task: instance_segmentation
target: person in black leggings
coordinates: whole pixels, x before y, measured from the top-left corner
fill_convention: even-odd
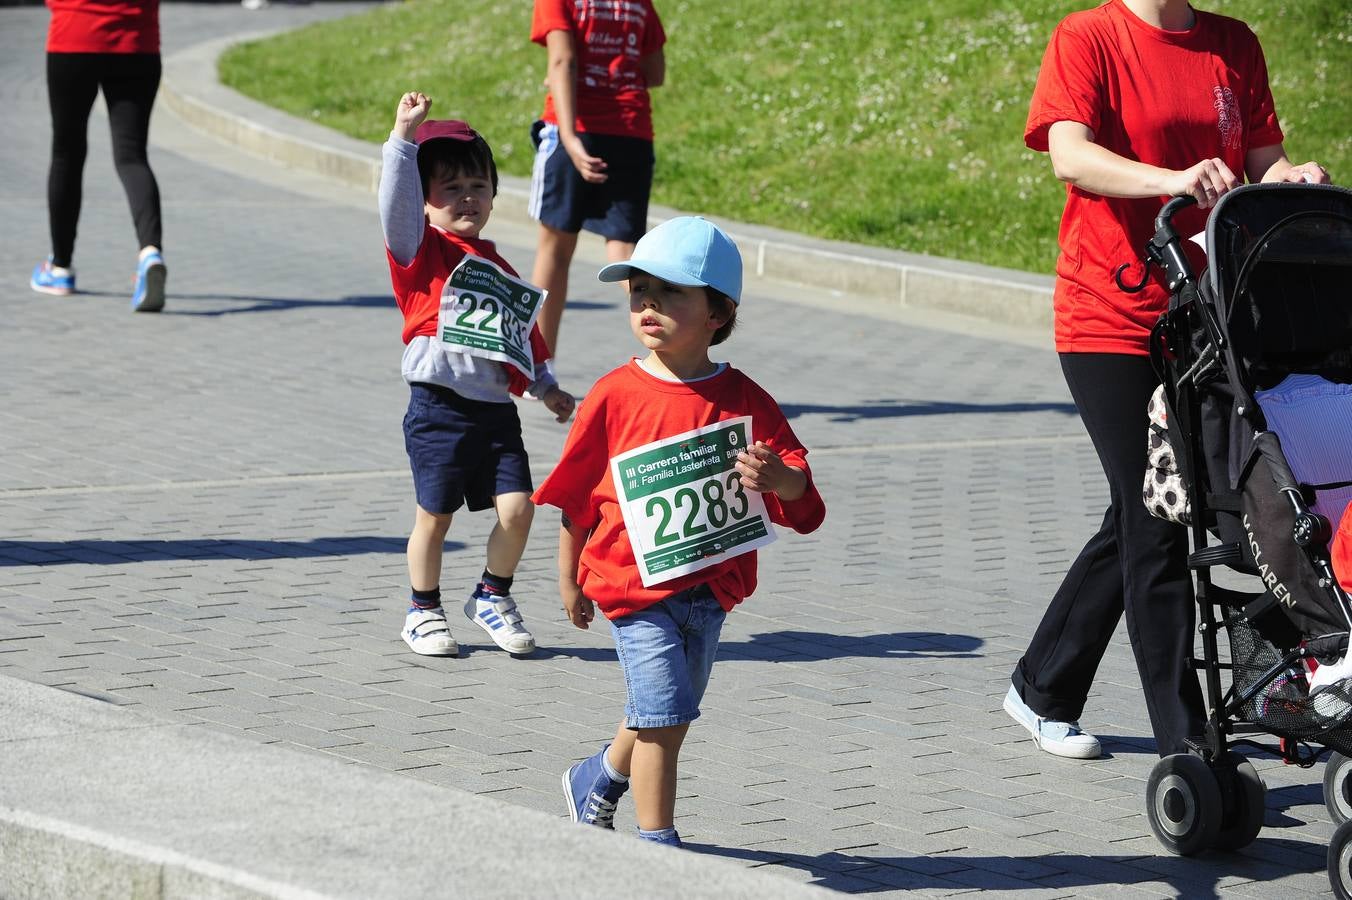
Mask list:
[[[140,250],[131,307],[138,311],[157,311],[164,306],[165,268],[162,255],[162,226],[159,188],[147,158],[149,119],[162,72],[159,52],[53,52],[49,45],[46,63],[52,130],[52,153],[47,186],[52,254],[34,269],[31,286],[41,292],[60,295],[74,292],[74,274],[71,268],[82,200],[82,176],[87,153],[87,121],[99,90],[103,91],[110,122],[113,159],[130,206]]]

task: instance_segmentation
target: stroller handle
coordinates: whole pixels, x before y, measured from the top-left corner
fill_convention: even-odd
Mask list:
[[[1171,198],[1163,207],[1155,220],[1155,233],[1144,249],[1144,264],[1140,279],[1135,285],[1127,284],[1122,276],[1132,263],[1124,263],[1115,270],[1114,277],[1117,287],[1127,293],[1137,293],[1143,290],[1148,280],[1151,265],[1157,265],[1165,270],[1169,292],[1175,293],[1184,285],[1193,281],[1193,274],[1182,249],[1178,234],[1172,223],[1173,216],[1179,211],[1196,203],[1196,199],[1191,194]]]

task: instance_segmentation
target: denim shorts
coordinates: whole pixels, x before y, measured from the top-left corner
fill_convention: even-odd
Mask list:
[[[515,403],[495,403],[466,399],[448,388],[416,382],[410,385],[410,400],[403,427],[418,505],[428,512],[441,515],[453,513],[465,504],[471,511],[491,508],[496,495],[517,492],[531,493],[533,486]]]
[[[699,717],[699,709],[716,655],[719,635],[727,614],[707,586],[701,585],[676,594],[634,613],[611,621],[619,661],[625,678],[627,697],[625,709],[626,727],[630,729],[658,728],[685,724]]]
[[[559,141],[557,126],[539,121],[532,127],[531,136],[536,148],[528,210],[531,216],[551,228],[573,234],[585,230],[612,240],[635,242],[647,231],[647,218],[655,158],[652,142],[640,138],[580,132],[578,136],[589,154],[605,160],[607,180],[599,184],[585,182]]]

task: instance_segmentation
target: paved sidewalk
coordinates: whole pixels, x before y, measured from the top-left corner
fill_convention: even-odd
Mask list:
[[[606,629],[578,632],[563,622],[554,591],[555,518],[542,511],[515,589],[542,649],[529,661],[512,660],[452,616],[463,656],[443,661],[412,656],[397,636],[407,586],[402,553],[412,506],[399,426],[406,392],[399,378],[399,318],[391,303],[373,198],[364,192],[244,157],[157,112],[151,157],[165,201],[169,304],[162,316],[133,316],[126,307],[136,247],[100,113],[93,118],[76,264],[82,294],[62,300],[30,293],[27,273],[46,251],[46,100],[41,51],[44,9],[0,9],[0,97],[10,120],[0,160],[0,596],[0,674],[143,708],[181,724],[292,748],[486,796],[563,818],[558,774],[614,731],[624,692]],[[1245,852],[1186,860],[1165,856],[1149,832],[1142,799],[1154,749],[1124,632],[1103,663],[1083,724],[1104,739],[1105,758],[1081,764],[1040,755],[999,708],[1009,673],[1066,564],[1102,515],[1102,478],[1043,334],[891,308],[753,280],[726,355],[778,397],[806,445],[829,510],[826,525],[811,537],[788,535],[762,554],[762,589],[729,617],[702,719],[692,729],[683,760],[679,828],[696,850],[841,891],[882,896],[948,896],[981,888],[1021,897],[1271,897],[1327,893],[1323,846],[1332,832],[1313,771],[1254,758],[1269,786],[1267,828]],[[592,281],[600,248],[582,248],[563,334],[561,380],[578,393],[635,350],[615,289]],[[163,10],[166,54],[221,35],[343,14],[357,3],[272,8],[169,4]],[[443,585],[452,599],[474,583],[490,519],[465,514],[453,525]],[[541,408],[523,404],[522,419],[537,478],[547,472],[565,434]],[[488,228],[509,261],[528,272],[534,233],[508,224]],[[616,827],[633,829],[632,806],[624,807]]]

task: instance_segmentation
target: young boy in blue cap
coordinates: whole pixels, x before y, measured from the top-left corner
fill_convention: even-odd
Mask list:
[[[561,597],[573,625],[587,630],[597,606],[610,623],[627,689],[626,712],[613,741],[563,774],[563,786],[572,820],[611,829],[617,802],[633,781],[639,837],[679,847],[674,815],[678,754],[690,722],[697,718],[726,613],[755,590],[758,548],[774,540],[773,522],[806,534],[820,526],[826,511],[804,458],[806,454],[773,398],[738,370],[709,358],[709,346],[722,342],[734,328],[741,293],[742,259],[732,239],[702,217],[678,217],[659,226],[639,240],[632,259],[602,268],[600,281],[628,281],[631,330],[648,352],[602,377],[584,399],[557,466],[534,495],[535,503],[559,506],[563,513],[559,556]]]

